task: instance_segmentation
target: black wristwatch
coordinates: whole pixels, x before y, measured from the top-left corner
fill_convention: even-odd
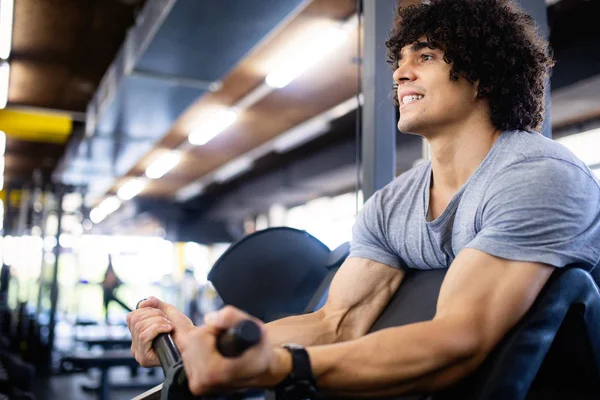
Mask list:
[[[308,353],[304,347],[296,344],[286,344],[282,346],[291,353],[292,359],[292,370],[288,376],[275,388],[276,400],[314,400],[316,397],[316,380],[313,374]]]

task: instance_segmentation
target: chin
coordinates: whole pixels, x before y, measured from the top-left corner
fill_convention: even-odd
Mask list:
[[[422,135],[419,128],[418,124],[410,123],[410,121],[402,121],[402,119],[400,119],[397,126],[400,132],[406,134]]]

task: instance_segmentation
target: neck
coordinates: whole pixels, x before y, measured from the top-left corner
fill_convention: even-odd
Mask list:
[[[433,187],[437,190],[456,192],[466,182],[483,160],[501,133],[488,121],[475,121],[459,126],[449,127],[426,139],[429,141],[433,176]]]

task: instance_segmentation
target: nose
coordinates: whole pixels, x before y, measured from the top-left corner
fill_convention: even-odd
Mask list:
[[[400,64],[393,74],[393,79],[399,86],[409,81],[413,81],[416,77],[413,69],[408,62]]]

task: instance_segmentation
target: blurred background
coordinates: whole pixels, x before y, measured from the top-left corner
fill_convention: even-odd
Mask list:
[[[306,230],[331,249],[351,239],[351,228],[363,202],[363,93],[362,59],[366,33],[356,0],[0,0],[0,185],[1,227],[0,252],[3,262],[3,307],[14,316],[2,329],[14,336],[19,316],[36,323],[38,339],[47,346],[39,361],[48,375],[62,372],[61,355],[73,348],[76,335],[127,335],[123,317],[141,299],[153,294],[191,313],[218,306],[218,296],[206,281],[209,270],[230,245],[246,235],[277,225]],[[534,0],[521,2],[546,23],[540,29],[548,35],[557,62],[550,81],[547,132],[570,149],[600,175],[600,0]],[[422,139],[395,131],[394,171],[397,176],[424,159]],[[399,0],[399,6],[418,2]],[[394,113],[390,96],[386,107]],[[120,300],[107,302],[107,294]]]

